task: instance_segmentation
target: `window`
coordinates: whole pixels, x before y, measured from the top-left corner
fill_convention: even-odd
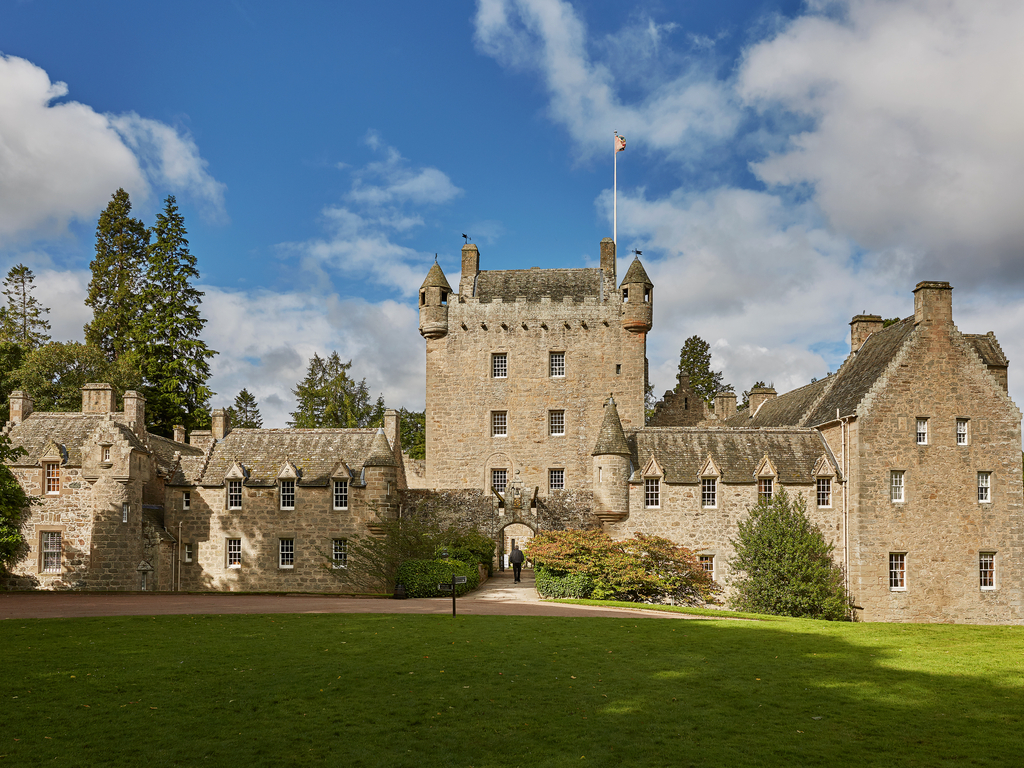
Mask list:
[[[334,483],[333,505],[335,510],[344,510],[348,508],[349,498],[348,480],[336,480]]]
[[[549,469],[549,491],[564,490],[565,470],[561,468]]]
[[[182,493],[182,510],[190,510],[191,506],[191,496],[190,492],[186,491]]]
[[[228,483],[228,509],[234,510],[242,508],[242,480],[230,480]]]
[[[628,288],[623,288],[622,291],[622,299],[623,303],[628,303],[629,299],[628,290]]]
[[[645,508],[660,508],[660,478],[647,478],[645,481]]]
[[[956,419],[956,441],[957,445],[968,445],[968,441],[969,435],[968,431],[969,419]]]
[[[127,502],[122,502],[122,522],[127,523],[129,518],[130,504]]]
[[[650,303],[651,299],[652,290],[649,286],[645,286],[644,291],[644,303]]]
[[[919,445],[928,445],[928,420],[925,418],[918,418],[916,421],[916,443]]]
[[[759,478],[758,483],[758,493],[759,501],[763,501],[767,502],[771,501],[773,493],[773,478]]]
[[[565,377],[565,352],[551,352],[549,360],[549,369],[551,377]]]
[[[715,559],[714,555],[699,555],[699,562],[701,567],[704,571],[709,573],[713,580],[715,577],[715,570],[714,565]]]
[[[111,461],[111,452],[110,447],[103,447],[103,462],[108,463]]]
[[[60,491],[60,485],[59,464],[55,463],[47,463],[44,470],[45,476],[45,490],[46,494],[58,494]]]
[[[507,353],[494,353],[492,356],[492,378],[507,378],[508,367],[507,364]]]
[[[621,364],[616,364],[615,367],[615,374],[617,375],[621,375]]]
[[[502,437],[507,436],[507,411],[496,411],[492,413],[491,425],[492,437]]]
[[[194,552],[192,543],[185,543],[183,556],[184,558],[184,562],[193,562],[193,556]]]
[[[280,510],[293,510],[295,506],[295,480],[280,480]]]
[[[979,554],[979,570],[980,588],[983,590],[991,590],[995,589],[995,552],[983,552]]]
[[[504,493],[507,485],[507,469],[492,469],[491,474],[491,484],[494,490],[499,493]]]
[[[702,507],[707,508],[715,508],[717,505],[717,478],[702,478]]]
[[[565,434],[565,410],[549,411],[549,433],[553,436],[561,436]]]
[[[819,478],[817,481],[817,503],[818,507],[831,507],[831,478]]]
[[[294,539],[288,538],[286,539],[279,539],[279,567],[283,569],[289,569],[294,567],[295,556],[294,543]]]
[[[899,591],[906,589],[906,553],[890,553],[889,558],[889,581],[890,590]]]
[[[227,547],[227,568],[240,568],[241,564],[241,539],[228,539],[226,543]]]
[[[334,569],[347,568],[347,540],[343,539],[333,539],[332,544],[332,563]]]
[[[61,573],[61,565],[62,535],[60,531],[47,531],[41,533],[41,552],[42,558],[41,568],[43,573]]]
[[[901,470],[894,470],[891,472],[890,485],[890,496],[891,502],[899,503],[905,501],[905,487],[904,480],[905,472]]]
[[[978,503],[991,503],[991,472],[978,472]]]

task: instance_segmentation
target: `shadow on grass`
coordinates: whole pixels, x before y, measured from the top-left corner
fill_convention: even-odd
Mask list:
[[[3,761],[19,765],[266,765],[433,766],[688,765],[1015,765],[1022,746],[1024,627],[838,624],[791,620],[770,623],[581,618],[324,615],[273,615],[9,621],[0,624],[8,671],[0,688],[6,720],[0,746]]]

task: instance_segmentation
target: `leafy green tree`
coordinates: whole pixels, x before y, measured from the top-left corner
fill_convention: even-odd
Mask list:
[[[425,441],[425,411],[413,412],[401,407],[400,411],[401,423],[401,448],[411,459],[425,459],[426,452]]]
[[[820,530],[807,516],[803,496],[792,499],[784,489],[779,489],[769,501],[760,500],[750,511],[749,517],[739,523],[737,539],[732,542],[736,552],[729,564],[737,574],[733,581],[734,592],[731,601],[738,609],[761,613],[833,620],[849,619],[851,602],[844,585],[843,571],[832,559],[833,546],[826,542]]]
[[[3,293],[7,298],[0,323],[4,340],[16,342],[27,350],[35,349],[50,340],[50,336],[46,333],[50,328],[50,322],[44,318],[51,311],[42,305],[32,294],[34,287],[34,273],[22,263],[10,269],[4,281]]]
[[[81,388],[88,382],[109,382],[118,391],[140,389],[142,380],[141,365],[139,354],[129,351],[113,362],[109,361],[103,351],[96,347],[74,342],[50,342],[29,353],[11,377],[15,386],[32,394],[34,411],[80,411],[82,401]]]
[[[731,389],[731,386],[723,384],[721,371],[716,372],[711,369],[711,349],[709,344],[699,336],[693,335],[685,341],[680,353],[679,373],[688,375],[690,385],[694,393],[710,404],[718,393],[724,389]]]
[[[230,422],[233,428],[247,428],[258,429],[262,428],[262,419],[256,399],[247,389],[243,388],[236,397],[233,405],[229,408],[230,414]]]
[[[0,434],[0,571],[9,571],[10,567],[25,554],[25,542],[22,532],[22,525],[29,506],[39,501],[27,495],[7,465],[7,461],[12,461],[26,452],[19,447],[12,447],[7,437]]]
[[[291,426],[299,428],[329,428],[374,427],[382,425],[385,408],[383,398],[379,397],[376,402],[371,401],[366,380],[357,382],[348,375],[352,362],[342,362],[337,352],[333,352],[326,359],[315,354],[310,361],[306,376],[293,391],[298,401],[298,409],[292,413]]]
[[[9,418],[10,403],[9,395],[18,387],[15,374],[18,368],[22,365],[25,355],[25,349],[18,344],[8,341],[0,341],[0,422],[6,422]]]
[[[209,408],[209,399],[213,394],[207,385],[210,375],[209,359],[216,355],[200,337],[206,323],[199,310],[203,293],[194,288],[193,282],[199,278],[195,257],[190,253],[185,225],[174,196],[168,196],[152,230],[153,242],[148,246],[143,298],[143,314],[138,348],[143,356],[145,385],[143,391],[147,399],[147,418],[152,432],[170,436],[175,424],[184,424],[188,430],[196,428]]]
[[[93,310],[93,320],[85,326],[86,343],[102,350],[108,360],[112,361],[136,347],[140,319],[143,315],[143,287],[150,233],[141,221],[130,216],[131,204],[128,193],[119,188],[99,218],[96,231],[96,255],[91,264],[92,275],[85,304]]]

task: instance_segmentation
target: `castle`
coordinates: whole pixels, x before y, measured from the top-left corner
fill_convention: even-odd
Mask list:
[[[615,244],[605,238],[596,269],[481,270],[477,245],[464,245],[459,291],[453,291],[438,263],[431,267],[419,292],[420,331],[426,344],[426,466],[422,475],[401,451],[398,413],[388,411],[383,429],[231,429],[225,411],[214,411],[212,430],[166,439],[146,432],[143,397],[125,392],[121,412],[109,384],[84,388],[82,413],[33,413],[30,394],[14,392],[6,435],[28,453],[10,467],[28,492],[40,498],[25,529],[31,550],[15,571],[22,584],[47,588],[197,590],[327,590],[336,588],[329,569],[346,567],[348,540],[372,532],[377,514],[398,515],[415,507],[418,487],[474,498],[470,518],[495,537],[500,553],[546,528],[600,526],[616,539],[642,532],[660,535],[693,549],[718,582],[728,585],[732,538],[750,506],[782,487],[805,498],[808,513],[834,547],[861,617],[867,620],[1022,623],[1022,540],[1021,413],[1007,395],[1007,362],[994,336],[962,334],[953,323],[950,285],[920,282],[914,292],[914,314],[886,328],[876,315],[858,315],[851,323],[851,353],[835,374],[786,394],[755,388],[745,409],[737,410],[733,392],[719,393],[712,411],[680,381],[645,425],[646,337],[653,324],[654,286],[638,258],[617,279]]]

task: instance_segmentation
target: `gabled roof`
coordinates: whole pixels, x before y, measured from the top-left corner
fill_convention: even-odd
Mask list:
[[[202,461],[204,451],[197,446],[181,443],[158,435],[148,434],[148,440],[158,468],[173,485],[189,479],[194,479],[195,472],[190,476],[187,469]],[[175,458],[175,453],[180,454],[180,466]],[[178,476],[184,473],[184,477]]]
[[[543,296],[558,302],[569,296],[575,301],[582,302],[585,297],[599,297],[601,289],[602,270],[595,268],[576,269],[487,270],[478,272],[475,295],[483,304],[499,298],[504,302],[514,302],[517,297],[525,297],[527,301],[539,301]]]
[[[765,401],[753,416],[748,408],[740,411],[725,422],[728,426],[745,427],[776,427],[801,425],[803,419],[827,387],[831,386],[831,376]]]
[[[17,459],[15,463],[20,466],[37,465],[50,442],[54,441],[62,447],[67,455],[67,466],[81,466],[83,448],[92,447],[87,444],[94,433],[103,423],[108,423],[135,449],[143,453],[149,453],[149,449],[143,444],[131,429],[117,421],[108,420],[107,414],[88,414],[61,412],[33,412],[22,422],[13,426],[8,434],[12,445],[22,447],[28,454]]]
[[[986,366],[993,367],[1008,367],[1008,361],[992,331],[985,334],[964,334],[964,338],[969,342]]]

